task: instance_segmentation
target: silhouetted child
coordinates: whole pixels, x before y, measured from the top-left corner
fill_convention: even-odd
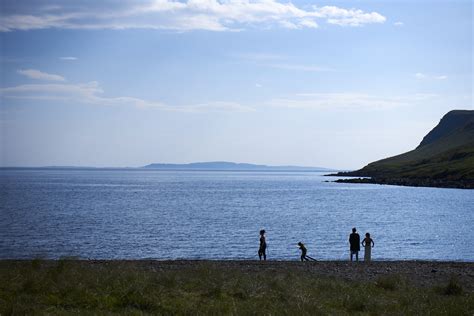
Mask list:
[[[370,262],[371,260],[371,248],[374,247],[374,243],[371,237],[370,238],[370,233],[367,232],[363,241],[362,242],[362,246],[364,246],[364,261]]]
[[[299,248],[301,251],[301,257],[300,257],[302,262],[305,261],[309,261],[309,257],[308,259],[306,255],[307,254],[307,250],[303,243],[299,242],[298,243]]]
[[[266,248],[267,246],[265,238],[265,230],[260,230],[260,244],[258,252],[259,258],[261,261],[263,256],[263,260],[266,260]]]
[[[353,255],[357,256],[356,257],[356,261],[358,261],[358,253],[360,250],[360,237],[356,230],[355,226],[352,230],[352,234],[351,232],[349,239],[350,247],[350,260],[353,261]]]

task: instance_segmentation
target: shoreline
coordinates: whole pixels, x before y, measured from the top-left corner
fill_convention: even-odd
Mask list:
[[[113,259],[91,258],[85,258],[73,256],[64,256],[66,257],[54,258],[39,257],[27,258],[6,258],[0,259],[0,264],[3,262],[30,262],[34,261],[49,262],[69,261],[72,262],[94,262],[98,263],[117,262],[146,262],[169,263],[176,263],[180,262],[185,263],[243,263],[255,263],[260,262],[289,264],[302,262],[297,258],[289,260],[283,259],[267,259],[266,261],[262,260],[246,258],[234,258],[224,259],[220,258],[214,259],[188,259],[184,258],[172,259],[143,258],[133,259],[121,258]],[[398,264],[409,263],[422,263],[445,264],[474,264],[474,259],[468,261],[464,260],[422,259],[399,259],[395,260],[387,259],[373,259],[367,264],[388,263],[394,263]],[[336,259],[332,260],[318,259],[315,261],[307,261],[307,263],[313,262],[322,263],[350,263],[350,260],[346,259]],[[358,264],[364,264],[363,253],[358,262]],[[354,259],[353,263],[357,263]]]
[[[363,184],[393,185],[397,186],[416,187],[436,188],[459,189],[471,190],[474,189],[474,183],[470,182],[442,181],[438,180],[420,179],[398,178],[394,179],[390,178],[382,178],[384,179],[366,177],[354,176],[354,178],[344,179],[340,179],[328,182],[340,183]],[[348,177],[345,175],[324,175],[327,176],[339,177],[343,176]]]

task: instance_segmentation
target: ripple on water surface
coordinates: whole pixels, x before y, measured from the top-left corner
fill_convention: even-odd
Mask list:
[[[268,257],[276,259],[298,259],[299,253],[296,243],[300,241],[305,243],[311,256],[321,259],[339,260],[348,258],[348,235],[353,226],[357,227],[362,236],[368,230],[376,243],[372,253],[373,259],[414,259],[474,261],[473,233],[474,221],[474,191],[470,190],[327,183],[321,173],[305,172],[185,172],[142,170],[26,170],[4,169],[0,171],[0,258],[18,258],[76,256],[86,258],[146,258],[169,259],[183,258],[222,259],[257,259],[259,229],[267,229]]]

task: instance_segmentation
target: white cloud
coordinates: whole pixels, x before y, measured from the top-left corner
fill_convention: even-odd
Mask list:
[[[60,57],[60,60],[67,61],[73,61],[78,59],[77,57],[67,56],[65,57]]]
[[[283,28],[297,30],[295,29],[300,29],[301,27],[293,22],[286,20],[281,20],[283,21],[279,21],[279,25],[283,27]]]
[[[398,22],[393,23],[393,25],[399,27],[404,26],[404,23],[400,21],[396,21]]]
[[[320,26],[313,20],[308,19],[306,20],[301,20],[299,24],[302,27],[314,28],[318,28]]]
[[[432,79],[437,80],[444,80],[448,78],[446,75],[430,75],[422,73],[417,73],[413,75],[416,77],[415,78],[419,80],[424,80],[428,79],[428,80]]]
[[[322,17],[326,18],[328,23],[343,26],[360,26],[365,24],[374,23],[383,23],[387,20],[384,16],[376,12],[372,12],[368,13],[358,9],[346,9],[333,6],[325,6],[321,8],[314,7],[316,13]]]
[[[21,69],[17,71],[18,73],[27,77],[31,79],[41,80],[54,81],[65,81],[65,78],[59,75],[46,73],[38,70],[32,69],[27,69],[23,70]]]
[[[70,1],[61,1],[61,5],[49,6],[21,6],[14,12],[3,12],[0,21],[0,31],[27,30],[52,28],[69,29],[127,29],[132,28],[155,29],[165,29],[181,31],[196,30],[223,31],[238,31],[243,29],[254,28],[266,29],[273,27],[281,27],[290,29],[313,28],[318,28],[318,21],[343,26],[359,26],[375,23],[384,23],[387,19],[378,12],[365,12],[359,9],[348,9],[331,6],[319,7],[315,6],[305,9],[296,6],[290,2],[283,3],[276,0],[189,0],[185,1],[169,0],[150,0],[146,1],[117,2],[112,6],[105,2],[91,3],[89,7],[76,5]]]
[[[126,96],[112,97],[107,97],[103,96],[104,91],[100,87],[98,82],[92,81],[92,82],[76,84],[69,84],[63,83],[59,84],[26,84],[12,87],[0,88],[0,96],[6,98],[39,100],[62,101],[108,106],[133,106],[139,108],[155,108],[170,111],[193,112],[207,111],[220,112],[224,111],[239,112],[245,112],[254,111],[253,108],[232,102],[212,102],[199,104],[180,106],[173,106],[160,102],[147,100],[139,98]]]
[[[421,73],[417,73],[414,75],[416,79],[421,79],[419,80],[424,79],[427,77],[425,74]]]

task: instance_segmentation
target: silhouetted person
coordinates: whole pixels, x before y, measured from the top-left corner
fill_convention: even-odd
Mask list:
[[[371,248],[374,247],[374,243],[371,237],[370,238],[370,233],[367,232],[363,241],[362,240],[362,244],[364,247],[364,261],[370,262],[371,260]]]
[[[353,256],[355,253],[356,259],[357,262],[358,260],[358,253],[360,250],[360,237],[358,233],[357,234],[356,229],[355,226],[352,230],[352,234],[351,232],[349,239],[350,247],[350,260],[353,261]]]
[[[260,230],[260,244],[258,252],[259,258],[261,261],[263,256],[263,260],[266,260],[266,248],[267,246],[265,238],[265,230]]]
[[[301,257],[300,257],[302,262],[305,261],[309,261],[309,257],[308,259],[306,255],[307,254],[307,250],[303,243],[299,242],[298,243],[299,248],[301,251]]]

